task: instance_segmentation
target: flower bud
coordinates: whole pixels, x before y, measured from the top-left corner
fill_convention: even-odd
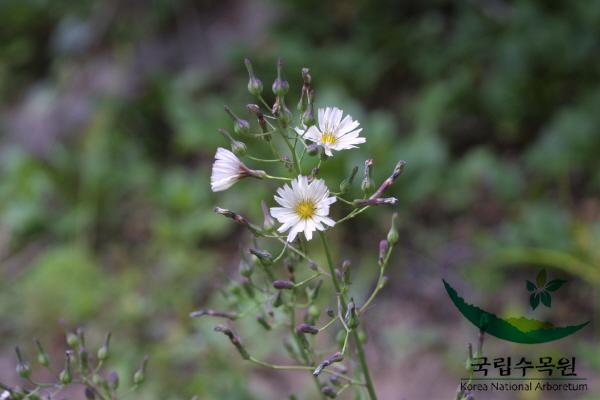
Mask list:
[[[247,110],[256,115],[259,125],[263,134],[263,138],[267,141],[271,141],[271,134],[267,132],[269,131],[268,125],[264,115],[259,106],[255,104],[247,104],[246,106]]]
[[[361,188],[365,197],[370,195],[370,194],[373,190],[374,184],[372,180],[372,172],[373,160],[369,159],[365,161],[364,175],[363,180],[361,184]]]
[[[148,360],[148,356],[145,356],[142,361],[140,368],[134,373],[133,382],[134,380],[134,385],[138,386],[144,383],[145,379],[145,374]]]
[[[337,397],[337,393],[336,392],[331,386],[326,385],[324,386],[323,386],[321,390],[322,394],[329,398],[335,398]]]
[[[357,317],[356,310],[356,306],[353,300],[351,300],[348,304],[346,313],[345,318],[346,325],[351,329],[352,329],[356,328],[359,324],[358,315]]]
[[[38,352],[37,356],[37,360],[39,364],[45,367],[49,367],[49,359],[48,355],[41,344],[39,340],[36,339],[35,341]]]
[[[304,323],[299,325],[298,325],[296,329],[298,333],[304,333],[308,334],[315,335],[319,333],[319,329],[314,326],[309,324]]]
[[[111,371],[108,376],[108,384],[109,386],[113,391],[118,389],[120,381],[119,374],[115,371]]]
[[[308,93],[308,103],[306,109],[302,114],[302,121],[301,119],[302,124],[308,128],[316,124],[314,109],[314,102],[315,92],[311,89]]]
[[[276,294],[272,304],[274,308],[278,308],[279,307],[283,304],[282,293],[281,291],[278,291]]]
[[[308,309],[308,314],[313,320],[319,317],[321,311],[320,311],[319,307],[313,304]]]
[[[260,96],[263,90],[263,85],[261,80],[255,76],[252,65],[249,59],[247,57],[244,61],[249,77],[248,85],[247,86],[249,93],[255,96]]]
[[[223,107],[228,114],[229,114],[232,119],[234,123],[234,132],[238,135],[242,136],[246,135],[250,133],[250,125],[248,121],[237,117],[228,106]]]
[[[239,337],[230,329],[226,327],[221,325],[217,325],[214,329],[216,332],[220,332],[224,334],[229,338],[231,342],[236,348],[244,360],[248,360],[250,357],[249,353],[245,349],[242,344]]]
[[[397,230],[396,223],[398,217],[398,213],[396,211],[392,216],[391,226],[389,231],[388,232],[387,236],[387,240],[391,246],[398,242],[399,238],[399,234]]]
[[[71,361],[71,352],[67,350],[66,354],[65,365],[64,369],[60,372],[59,376],[59,380],[63,385],[67,385],[71,383],[72,382]]]
[[[319,376],[321,373],[323,369],[332,364],[335,363],[341,362],[343,360],[343,356],[341,352],[336,352],[320,363],[314,371],[313,374],[315,376]]]
[[[27,379],[31,374],[31,367],[29,363],[23,359],[19,347],[16,347],[15,350],[17,357],[17,362],[16,371],[19,376],[24,379]]]
[[[222,128],[218,130],[225,138],[229,140],[232,152],[238,156],[242,156],[246,154],[247,150],[246,146],[243,142],[235,140],[229,133],[228,131]]]
[[[272,89],[273,93],[277,96],[285,96],[289,90],[289,84],[282,76],[283,62],[280,57],[277,64],[277,77],[272,85]]]
[[[273,264],[273,256],[267,251],[258,249],[250,248],[249,251],[250,253],[258,258],[260,262],[263,266],[269,266]]]
[[[108,357],[109,347],[110,343],[111,333],[107,333],[105,341],[104,344],[100,347],[97,353],[97,359],[101,361],[105,361]]]
[[[66,340],[69,347],[73,348],[77,348],[79,345],[79,339],[77,335],[71,332],[68,332],[66,336]]]
[[[261,207],[263,214],[264,220],[263,225],[263,229],[268,232],[271,232],[275,229],[276,225],[276,221],[274,219],[271,215],[268,207],[265,201],[263,199],[261,202]]]
[[[84,390],[84,392],[86,399],[91,400],[95,400],[96,396],[94,391],[91,387],[87,386],[86,386]]]
[[[295,286],[294,282],[286,280],[277,280],[273,282],[273,286],[275,289],[282,290],[284,289],[289,290],[293,289]]]
[[[313,156],[315,156],[319,154],[319,152],[320,148],[318,144],[314,143],[312,143],[307,146],[307,151],[308,155]]]

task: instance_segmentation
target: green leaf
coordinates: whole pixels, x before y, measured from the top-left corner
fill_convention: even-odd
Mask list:
[[[542,269],[537,275],[536,279],[537,285],[539,288],[544,287],[544,285],[546,281],[547,274],[545,269]]]
[[[541,302],[547,307],[551,307],[551,297],[550,293],[544,290],[544,291],[541,292]]]
[[[562,280],[558,279],[559,280],[553,280],[548,283],[545,287],[544,289],[548,291],[555,291],[559,289],[563,284],[567,282],[566,280]]]
[[[533,310],[535,310],[539,304],[540,300],[540,295],[537,293],[532,293],[530,296],[530,304]]]
[[[526,282],[526,287],[529,292],[532,292],[536,290],[537,289],[536,285],[532,282],[528,280]]]

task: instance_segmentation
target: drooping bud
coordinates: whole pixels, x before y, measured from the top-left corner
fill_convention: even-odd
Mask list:
[[[260,96],[263,90],[263,85],[261,80],[255,76],[251,62],[247,57],[244,61],[249,77],[248,85],[247,86],[249,93],[255,96]]]
[[[385,191],[389,188],[402,173],[404,170],[406,165],[406,161],[400,160],[396,165],[392,173],[380,186],[374,194],[373,192],[372,198],[378,198],[382,196]]]
[[[228,106],[223,106],[228,115],[231,117],[234,124],[234,132],[238,135],[242,136],[250,134],[250,125],[248,121],[240,118],[236,115],[233,112]]]
[[[19,376],[24,379],[27,379],[31,374],[31,367],[29,363],[28,362],[24,360],[20,351],[19,347],[16,347],[15,350],[17,358],[17,362],[16,371]]]
[[[220,332],[224,334],[229,338],[231,342],[236,348],[242,357],[242,358],[246,360],[250,358],[250,356],[243,346],[239,337],[230,329],[226,327],[221,325],[217,325],[214,329],[216,332]]]
[[[35,341],[37,349],[37,360],[39,364],[45,367],[49,367],[49,357],[39,340],[35,339]]]
[[[314,326],[309,324],[304,323],[297,326],[296,329],[298,333],[304,333],[308,334],[315,335],[319,333],[319,329]]]
[[[393,205],[393,206],[398,204],[398,199],[394,197],[390,197],[386,198],[375,198],[361,199],[357,199],[353,201],[353,205],[356,207],[368,206],[389,205]]]
[[[231,148],[231,151],[238,156],[242,156],[246,154],[247,150],[246,146],[243,142],[235,140],[226,129],[220,128],[218,131],[227,139],[229,140]]]
[[[71,351],[67,351],[66,354],[65,365],[64,369],[60,372],[59,377],[60,382],[64,385],[68,385],[72,382],[71,361]]]
[[[343,180],[340,184],[340,194],[343,194],[347,192],[351,186],[356,175],[358,171],[358,166],[354,166],[349,177]]]
[[[343,354],[340,352],[336,352],[320,363],[317,367],[313,372],[314,377],[315,376],[319,376],[323,370],[325,368],[330,365],[334,363],[341,362],[343,359]]]
[[[272,89],[273,93],[277,96],[285,96],[289,90],[289,84],[283,77],[283,60],[279,57],[277,64],[277,77],[272,85]]]
[[[233,320],[237,319],[238,315],[236,314],[208,309],[200,309],[189,314],[190,318],[196,318],[204,316],[223,318],[231,320]]]
[[[273,286],[275,289],[282,290],[290,290],[294,288],[295,286],[294,282],[287,280],[277,280],[273,282]]]
[[[273,256],[267,251],[259,249],[251,248],[250,247],[249,251],[252,255],[256,256],[260,262],[263,266],[269,266],[273,264]]]
[[[369,159],[365,161],[364,174],[363,180],[361,184],[361,188],[365,197],[369,195],[373,190],[374,185],[372,179],[372,172],[373,160]]]
[[[397,229],[396,222],[398,218],[398,214],[396,211],[392,216],[391,225],[390,229],[388,232],[387,236],[387,240],[392,247],[394,244],[398,242],[399,238],[399,234]]]
[[[104,344],[100,347],[97,353],[97,359],[101,361],[106,361],[104,360],[108,359],[110,342],[111,337],[111,333],[109,331],[106,336]]]
[[[139,369],[135,372],[133,377],[134,385],[138,386],[144,383],[148,359],[148,356],[144,356],[144,357],[141,364]]]
[[[232,219],[241,225],[247,228],[254,234],[257,236],[263,235],[259,228],[250,223],[246,218],[241,215],[224,208],[219,207],[215,207],[214,212],[222,215],[228,218]]]
[[[384,262],[385,262],[389,246],[389,244],[387,240],[381,240],[379,244],[379,251],[378,262],[380,266],[383,266]]]
[[[254,104],[247,104],[246,106],[247,110],[256,115],[258,122],[262,132],[262,137],[267,141],[271,141],[271,135],[269,132],[267,121],[263,113],[258,105]]]

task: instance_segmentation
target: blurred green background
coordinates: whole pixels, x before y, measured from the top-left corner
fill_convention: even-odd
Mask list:
[[[368,316],[370,360],[382,399],[452,399],[464,367],[467,343],[476,341],[477,333],[452,307],[441,285],[442,276],[459,283],[470,299],[501,314],[528,314],[524,282],[545,265],[551,275],[570,280],[557,296],[549,320],[576,322],[597,317],[600,274],[600,2],[470,1],[159,0],[131,1],[4,0],[0,4],[0,375],[6,383],[16,382],[12,347],[17,343],[33,352],[32,337],[38,337],[60,358],[65,330],[81,325],[98,345],[106,331],[113,332],[116,369],[129,374],[144,353],[151,356],[148,382],[138,399],[282,399],[292,392],[311,399],[306,376],[257,370],[243,363],[224,337],[213,333],[211,320],[188,320],[190,310],[223,302],[218,291],[237,275],[239,242],[245,233],[210,210],[217,204],[261,220],[259,201],[270,197],[273,188],[244,182],[219,196],[209,191],[209,169],[216,147],[228,145],[216,130],[231,125],[222,108],[225,103],[241,114],[252,99],[247,93],[243,58],[249,56],[267,89],[275,76],[275,59],[283,57],[294,105],[301,88],[300,67],[310,67],[319,106],[338,105],[362,123],[367,144],[335,158],[324,178],[338,178],[369,157],[375,159],[376,180],[385,179],[399,158],[409,163],[393,190],[400,200],[400,242],[390,269],[391,282]],[[591,379],[587,395],[533,394],[490,394],[490,399],[600,398],[598,327],[593,324],[583,332],[551,345],[519,346],[491,339],[485,344],[492,355],[577,356],[579,374]],[[337,236],[336,253],[355,255],[357,298],[366,294],[376,274],[373,261],[361,255],[376,253],[377,239],[385,236],[391,211],[383,208],[349,223]],[[243,337],[257,355],[280,358],[253,321],[244,322]]]

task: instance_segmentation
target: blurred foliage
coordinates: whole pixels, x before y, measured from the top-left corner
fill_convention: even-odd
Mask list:
[[[240,2],[190,1],[115,2],[26,0],[0,2],[0,102],[8,122],[24,104],[46,93],[33,90],[42,86],[59,98],[81,90],[90,107],[84,124],[69,128],[49,116],[44,124],[58,124],[59,139],[47,138],[42,156],[21,145],[9,122],[2,123],[0,206],[2,265],[0,269],[0,305],[4,348],[15,340],[59,332],[58,319],[100,327],[131,341],[122,346],[128,363],[146,353],[154,355],[149,372],[161,375],[160,386],[154,379],[148,397],[176,399],[196,394],[203,398],[251,399],[261,392],[244,381],[244,370],[232,369],[226,344],[204,331],[201,340],[193,335],[186,313],[200,304],[222,301],[212,297],[217,283],[226,283],[237,254],[235,227],[209,211],[215,203],[208,184],[209,165],[216,146],[225,144],[216,129],[230,124],[222,110],[225,99],[233,99],[230,105],[243,114],[246,78],[241,56],[251,55],[258,75],[269,86],[275,58],[282,55],[291,87],[300,92],[300,67],[310,67],[319,106],[338,104],[362,123],[368,140],[363,150],[374,159],[376,180],[384,179],[400,157],[409,164],[394,190],[399,198],[405,245],[439,259],[438,250],[458,227],[469,227],[460,239],[486,254],[507,247],[553,249],[592,265],[598,264],[600,164],[600,96],[596,86],[600,76],[600,3],[592,1],[571,2],[383,1],[341,1],[290,0],[265,5],[280,12],[259,37],[241,40],[202,65],[176,57],[170,62],[148,60],[143,44],[168,47],[172,36],[192,49],[221,46],[219,35],[198,38],[177,36],[185,14],[196,15],[199,23],[239,12]],[[221,205],[260,218],[257,202],[268,195],[241,181],[238,193],[224,193]],[[92,68],[90,76],[100,76],[105,66],[123,66],[126,75],[105,75],[118,90],[81,89],[70,78],[75,71]],[[380,232],[375,214],[372,226],[348,239],[349,251],[360,255],[359,245]],[[364,161],[353,151],[334,159],[338,177]],[[244,7],[238,24],[249,24],[263,3],[257,0]],[[238,27],[229,20],[228,29],[235,34]]]

